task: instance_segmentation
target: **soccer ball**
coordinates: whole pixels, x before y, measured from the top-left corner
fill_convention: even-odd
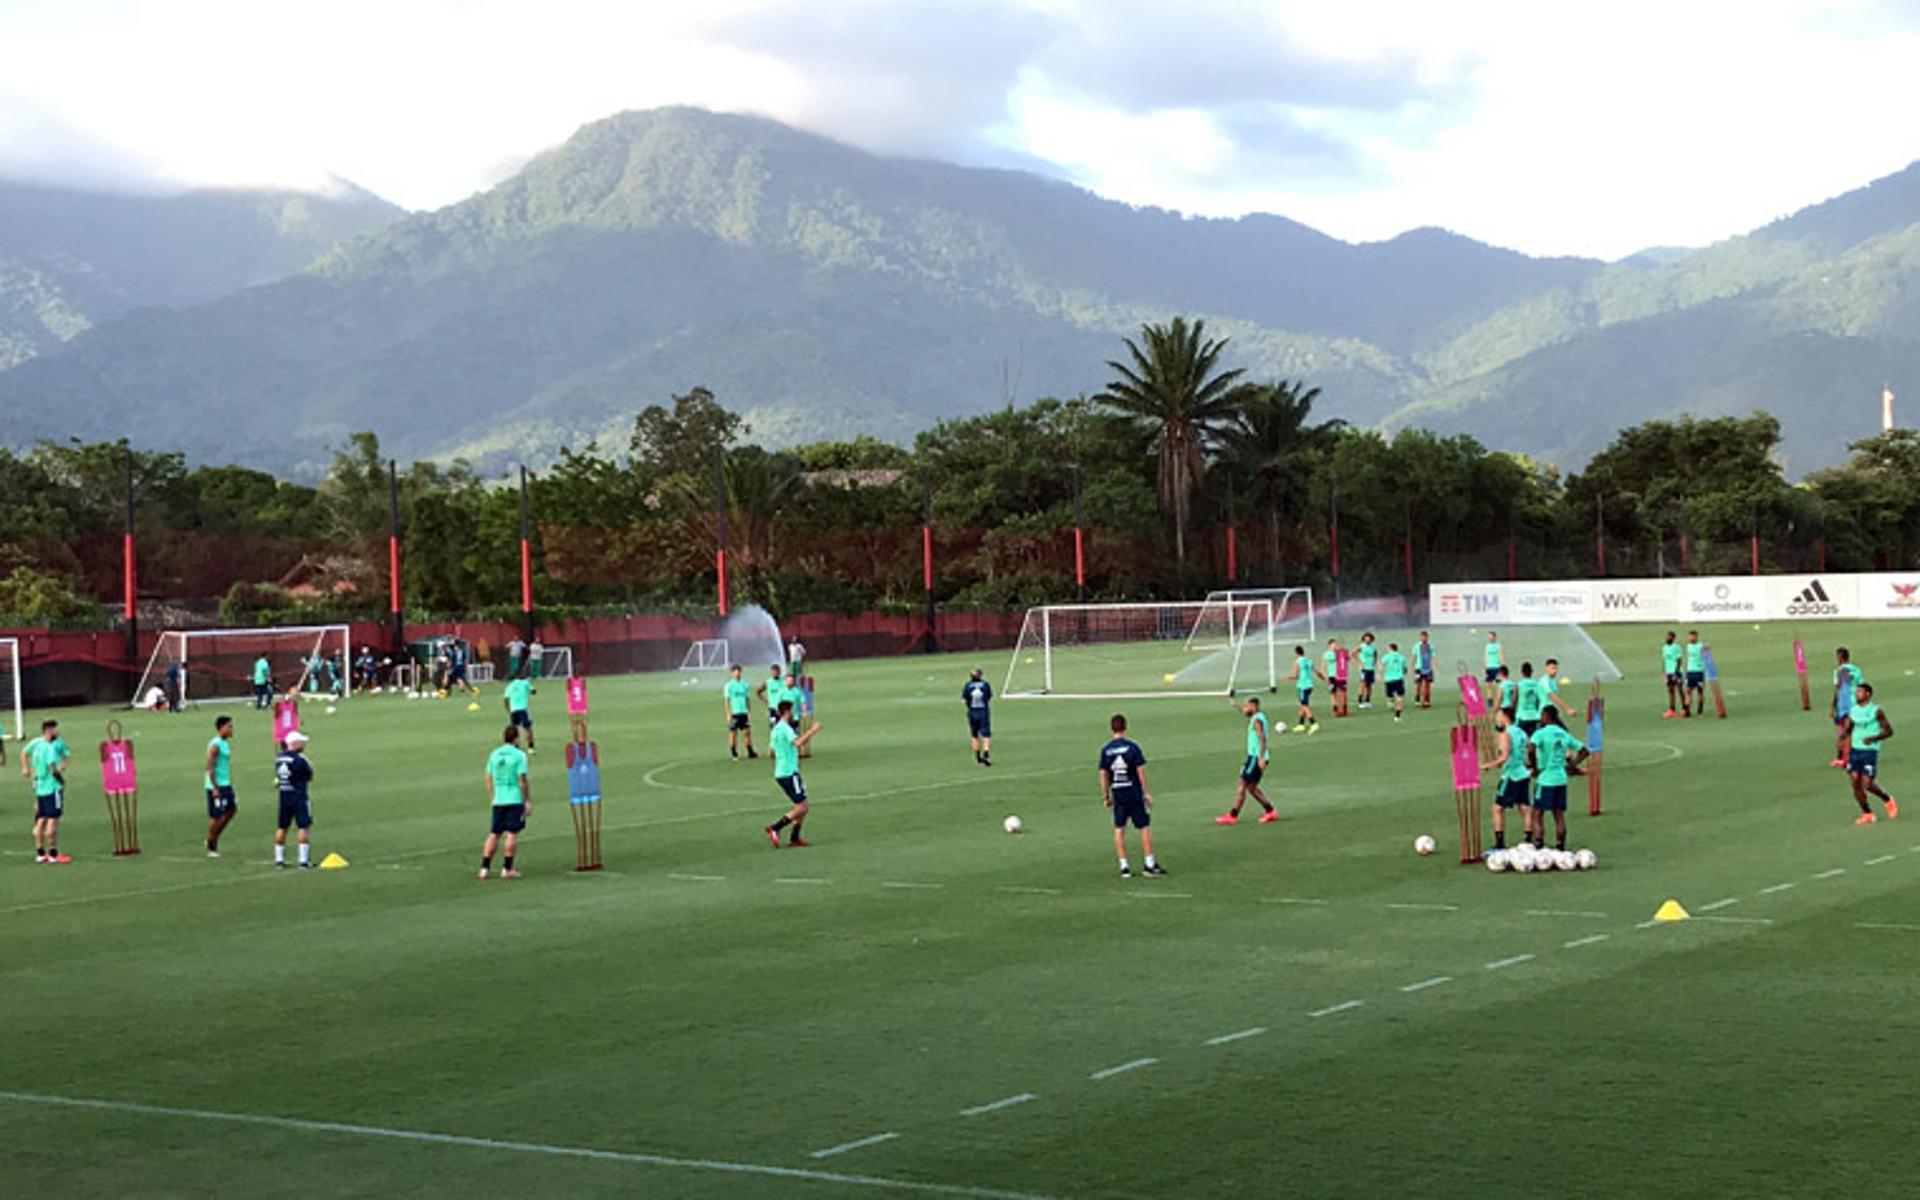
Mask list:
[[[1574,855],[1577,868],[1581,870],[1591,870],[1597,866],[1597,857],[1591,849],[1582,848]]]
[[[1176,676],[1172,673],[1167,673],[1163,675],[1163,683],[1170,684],[1175,683]]]
[[[1023,831],[1023,821],[1016,815],[1008,815],[1003,822],[1003,830],[1009,834],[1017,834]]]
[[[1534,852],[1529,845],[1523,843],[1510,851],[1508,855],[1508,862],[1511,869],[1520,873],[1528,873],[1534,870],[1536,865]]]
[[[328,715],[333,715],[337,713],[337,706],[328,705],[325,711]]]
[[[1558,870],[1570,872],[1577,869],[1576,857],[1573,853],[1563,850],[1557,850],[1554,854],[1555,865]]]
[[[1434,853],[1436,846],[1435,840],[1430,835],[1419,835],[1414,842],[1414,849],[1418,855],[1427,856]]]
[[[1496,873],[1505,871],[1509,869],[1509,855],[1506,850],[1496,849],[1487,855],[1485,861],[1488,870]]]
[[[470,702],[466,709],[470,712],[478,712],[482,709],[477,701],[475,702]]]

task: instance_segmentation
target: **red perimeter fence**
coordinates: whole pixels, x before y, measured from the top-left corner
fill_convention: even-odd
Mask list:
[[[19,640],[25,704],[29,707],[129,701],[158,639],[158,633],[142,632],[137,658],[128,660],[125,634],[121,631],[71,632],[0,629],[0,636]],[[681,665],[691,641],[718,636],[719,619],[656,615],[572,619],[540,625],[537,631],[547,648],[571,647],[577,674],[601,675],[672,669]],[[886,656],[926,648],[926,623],[923,615],[868,613],[851,616],[805,613],[781,624],[782,636],[801,639],[811,661]],[[1011,648],[1018,635],[1024,614],[959,612],[938,614],[934,648],[955,651]],[[506,645],[520,629],[516,624],[491,620],[409,624],[410,640],[445,635],[463,637],[482,650],[481,660],[505,665]],[[354,647],[371,646],[383,653],[391,648],[392,628],[387,623],[357,622],[350,625]],[[769,664],[742,664],[762,669]]]

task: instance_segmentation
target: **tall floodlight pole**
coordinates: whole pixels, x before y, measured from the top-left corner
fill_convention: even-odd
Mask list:
[[[123,540],[123,612],[126,631],[126,661],[130,668],[136,665],[139,655],[139,637],[138,633],[134,487],[135,481],[135,462],[133,450],[129,444],[125,449],[125,520]]]
[[[725,448],[723,444],[716,447],[715,464],[715,508],[717,541],[715,554],[717,587],[717,610],[720,617],[726,617],[729,611],[728,560],[726,511]]]
[[[535,641],[530,531],[530,508],[528,490],[528,473],[523,464],[520,468],[520,549],[521,597],[523,636],[530,642]]]
[[[406,652],[401,546],[402,530],[397,480],[397,462],[389,460],[390,529],[389,534],[389,603],[393,642],[393,653],[398,657]]]
[[[1077,600],[1084,604],[1087,595],[1082,500],[1082,471],[1079,463],[1074,463],[1073,470],[1074,527],[1074,560]]]

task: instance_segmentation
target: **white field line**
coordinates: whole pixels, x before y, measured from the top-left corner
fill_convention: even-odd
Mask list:
[[[1738,904],[1739,900],[1735,898],[1727,898],[1699,906],[1696,912],[1701,913],[1711,912]]]
[[[1696,914],[1689,919],[1702,922],[1756,925],[1766,925],[1774,923],[1772,918],[1753,918],[1701,915]]]
[[[1811,878],[1818,880],[1832,878],[1845,873],[1845,868],[1838,868],[1838,867],[1813,875]]]
[[[1038,1097],[1032,1093],[1021,1093],[992,1102],[960,1110],[959,1115],[963,1117],[977,1117],[1036,1100]]]
[[[1604,919],[1609,915],[1603,912],[1587,910],[1561,910],[1531,909],[1525,911],[1525,915],[1543,917]]]
[[[1880,923],[1856,923],[1853,927],[1857,929],[1889,931],[1920,932],[1920,924]]]
[[[1030,886],[1017,886],[1009,885],[996,887],[995,890],[1003,893],[1025,895],[1057,895],[1062,894],[1062,889]]]
[[[1402,902],[1398,903],[1387,903],[1386,908],[1394,910],[1415,911],[1453,912],[1460,910],[1458,905],[1439,903],[1421,903]]]
[[[27,903],[0,909],[0,914],[18,913],[170,893],[207,887],[276,877],[274,874],[249,874],[245,875],[226,875],[216,878],[164,886]]]
[[[1047,1200],[1041,1196],[987,1188],[911,1181],[771,1165],[497,1139],[338,1122],[204,1110],[44,1094],[0,1091],[1,1102],[275,1128],[303,1133],[348,1136],[402,1142],[768,1178],[789,1179],[904,1193],[971,1198],[975,1200]]]
[[[1892,854],[1887,854],[1870,859],[1865,861],[1864,865],[1870,866],[1875,865],[1880,865],[1894,860],[1897,856]]]
[[[1610,939],[1610,934],[1600,933],[1590,935],[1564,943],[1562,948],[1567,949],[1582,947]]]
[[[1308,1013],[1310,1018],[1319,1018],[1355,1009],[1363,1005],[1365,1001],[1358,999],[1353,999]]]
[[[778,877],[772,880],[775,884],[790,885],[824,885],[832,883],[830,879],[815,877]]]
[[[1284,898],[1264,898],[1260,902],[1268,904],[1304,906],[1326,906],[1330,903],[1326,899],[1282,897]]]
[[[1500,970],[1534,960],[1537,956],[1533,954],[1523,954],[1485,963],[1485,969],[1492,970]]]
[[[1223,1045],[1259,1036],[1266,1032],[1265,1027],[1253,1027],[1246,1029],[1214,1037],[1206,1040],[1203,1045],[1212,1046]]]
[[[669,873],[668,878],[681,881],[696,882],[717,882],[724,881],[725,876],[714,875],[678,873]]]
[[[817,1159],[830,1157],[897,1139],[900,1135],[895,1132],[887,1132],[839,1144],[812,1152],[810,1157]]]
[[[905,881],[882,881],[880,887],[890,889],[937,890],[944,888],[945,884]]]
[[[1775,894],[1789,890],[1796,886],[1793,882],[1785,882],[1761,889],[1758,894],[1761,895],[1768,895]]]
[[[1438,976],[1402,986],[1399,990],[1403,993],[1414,993],[1444,984],[1452,981],[1452,977],[1444,976]]]
[[[1094,1072],[1088,1077],[1092,1080],[1101,1081],[1125,1073],[1153,1065],[1160,1061],[1156,1058],[1148,1057],[1133,1060]]]
[[[1137,890],[1127,893],[1130,898],[1137,899],[1192,899],[1194,894],[1188,893],[1166,892],[1155,890]]]

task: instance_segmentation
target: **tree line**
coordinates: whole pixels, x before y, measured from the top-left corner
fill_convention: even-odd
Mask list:
[[[1227,583],[1226,528],[1233,527],[1236,579],[1378,594],[1446,578],[1747,571],[1758,546],[1762,568],[1895,568],[1915,565],[1920,514],[1920,433],[1899,429],[1852,445],[1848,463],[1790,483],[1779,464],[1780,424],[1767,414],[1650,422],[1627,429],[1574,475],[1459,435],[1360,428],[1316,417],[1319,391],[1298,380],[1256,381],[1221,365],[1228,341],[1177,317],[1124,340],[1101,391],[942,421],[905,447],[865,437],[770,449],[714,394],[699,387],[638,412],[624,447],[572,446],[530,480],[536,595],[547,612],[705,611],[714,601],[714,548],[725,529],[733,600],[787,612],[917,608],[922,602],[919,528],[930,513],[936,541],[936,599],[948,607],[1007,609],[1075,597],[1072,529],[1085,528],[1089,595],[1097,599],[1189,597]],[[188,467],[182,455],[104,443],[42,443],[20,454],[0,450],[0,624],[101,625],[119,591],[119,543],[130,454],[144,597],[210,608],[228,622],[339,619],[385,613],[390,475],[376,434],[354,433],[315,486],[235,465]],[[415,462],[397,470],[409,617],[509,615],[518,598],[518,488],[460,462]]]

